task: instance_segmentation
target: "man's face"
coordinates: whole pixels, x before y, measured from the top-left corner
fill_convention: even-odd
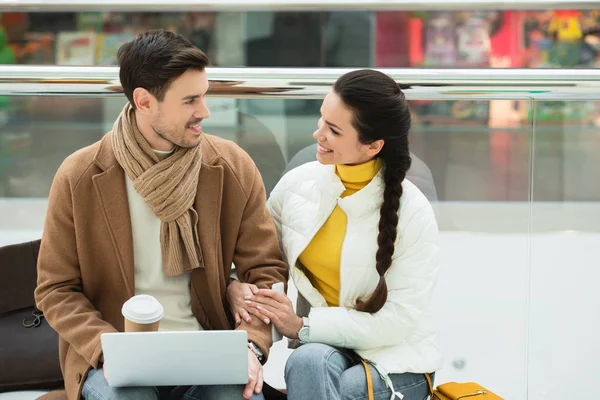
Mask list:
[[[165,94],[164,99],[157,104],[152,116],[151,126],[157,135],[177,146],[187,148],[194,147],[200,144],[202,133],[201,121],[211,116],[206,104],[206,94],[209,89],[209,83],[207,78],[206,71],[201,71],[190,69],[172,82]]]

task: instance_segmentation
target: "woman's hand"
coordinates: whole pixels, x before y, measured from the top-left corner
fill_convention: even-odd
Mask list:
[[[254,296],[250,296],[246,299],[246,303],[250,308],[250,313],[254,315],[267,324],[272,322],[280,333],[288,338],[295,339],[298,337],[298,332],[303,325],[303,320],[296,315],[290,300],[286,295],[272,290],[265,289],[261,289],[256,292]]]
[[[237,280],[233,280],[228,286],[227,291],[227,299],[232,313],[235,319],[236,327],[241,324],[242,319],[250,324],[251,320],[251,317],[249,313],[249,308],[246,303],[245,300],[251,297],[253,294],[258,292],[258,289],[254,284],[242,283]]]

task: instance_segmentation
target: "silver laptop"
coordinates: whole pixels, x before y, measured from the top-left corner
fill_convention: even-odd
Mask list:
[[[187,331],[183,332],[167,331],[157,332],[123,333],[106,333],[101,335],[105,372],[109,385],[113,387],[136,386],[183,386],[206,385],[246,384],[248,380],[248,348],[246,331]]]

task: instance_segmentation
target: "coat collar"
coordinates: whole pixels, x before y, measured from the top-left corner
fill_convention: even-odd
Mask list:
[[[335,171],[335,166],[331,165],[322,165],[323,173],[316,174],[316,184],[323,196],[327,198],[331,198],[335,199],[342,210],[348,215],[359,217],[368,214],[381,207],[385,185],[383,179],[383,167],[365,187],[352,195],[344,198],[340,197],[345,189],[344,185]]]

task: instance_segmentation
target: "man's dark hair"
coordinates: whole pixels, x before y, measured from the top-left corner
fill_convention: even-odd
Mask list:
[[[118,61],[120,68],[120,79],[123,90],[131,105],[135,108],[133,100],[133,91],[139,87],[146,89],[161,102],[171,83],[189,69],[203,71],[209,63],[207,55],[181,35],[168,30],[152,30],[141,34],[129,42],[121,46],[117,54]]]

